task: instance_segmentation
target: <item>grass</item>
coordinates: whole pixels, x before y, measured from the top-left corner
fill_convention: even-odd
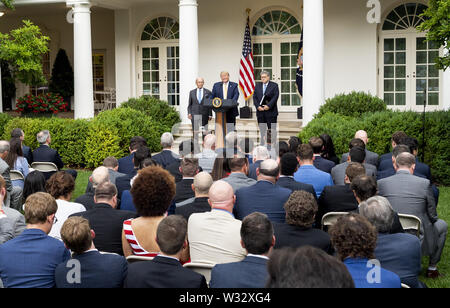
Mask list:
[[[418,278],[430,288],[450,288],[450,238],[448,238],[438,267],[439,271],[446,275],[435,280],[431,279],[427,279],[424,275],[428,265],[429,257],[423,257],[422,262],[422,273]],[[440,194],[438,208],[437,207],[439,218],[450,224],[450,187],[440,187]],[[78,175],[76,181],[75,191],[72,198],[73,200],[84,193],[90,176],[93,171],[85,170],[78,170]]]

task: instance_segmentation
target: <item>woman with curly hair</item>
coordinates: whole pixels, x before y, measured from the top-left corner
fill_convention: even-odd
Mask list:
[[[336,249],[338,257],[347,267],[354,281],[356,288],[401,288],[401,283],[398,275],[380,267],[380,262],[375,259],[374,252],[376,247],[377,237],[377,232],[375,227],[364,217],[358,214],[353,213],[340,217],[335,224],[331,226],[329,231],[332,243]]]
[[[167,216],[167,211],[175,195],[175,182],[174,178],[169,172],[158,166],[150,166],[139,171],[137,176],[134,180],[131,190],[132,199],[136,209],[137,213],[140,217],[124,221],[122,235],[122,246],[125,257],[132,255],[155,257],[161,251],[156,241],[156,232],[159,224],[162,219]]]
[[[47,191],[56,201],[58,208],[55,217],[54,224],[49,235],[55,238],[62,240],[60,233],[62,226],[69,216],[73,214],[86,211],[86,209],[81,203],[70,202],[73,192],[75,188],[75,181],[72,175],[64,171],[60,171],[53,174],[48,180],[45,185]]]

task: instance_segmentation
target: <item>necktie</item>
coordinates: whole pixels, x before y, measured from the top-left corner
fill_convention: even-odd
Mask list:
[[[202,90],[200,89],[198,89],[198,95],[197,100],[198,98],[198,102],[200,105],[202,98]]]
[[[264,96],[266,91],[267,85],[267,84],[264,84],[263,87],[263,94]]]
[[[223,84],[223,93],[224,95],[223,94],[224,97],[222,98],[227,99],[228,86],[227,82],[226,84]]]

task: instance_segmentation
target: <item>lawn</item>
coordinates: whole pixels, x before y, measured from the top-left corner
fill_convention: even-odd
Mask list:
[[[450,288],[450,238],[448,238],[444,250],[438,270],[446,276],[434,280],[425,278],[424,274],[427,268],[428,262],[428,257],[423,257],[422,264],[423,271],[419,278],[422,282],[426,283],[429,288]],[[440,194],[438,208],[438,216],[450,224],[450,187],[440,187]],[[84,170],[79,170],[76,182],[75,191],[72,198],[73,200],[84,193],[90,176],[92,172]]]

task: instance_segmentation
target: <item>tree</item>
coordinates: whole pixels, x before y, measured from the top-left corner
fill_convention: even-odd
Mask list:
[[[11,100],[15,97],[16,93],[16,90],[15,83],[10,71],[8,62],[1,60],[0,59],[1,67],[1,79],[2,97],[4,105],[3,107],[7,109],[11,109]]]
[[[2,2],[6,8],[7,7],[9,9],[14,9],[14,0],[1,0],[1,4]]]
[[[420,31],[423,32],[427,31],[427,40],[435,42],[445,47],[446,50],[444,56],[436,59],[436,66],[440,69],[446,70],[450,65],[450,0],[429,0],[429,7],[421,16],[425,18],[425,21],[416,28]]]
[[[52,75],[51,80],[49,86],[49,91],[51,92],[60,94],[66,102],[70,102],[70,98],[74,93],[74,74],[73,70],[66,53],[64,49],[60,49],[55,60],[54,65],[52,71]]]
[[[48,45],[49,37],[43,36],[38,26],[34,25],[31,21],[23,20],[24,25],[20,28],[11,31],[10,35],[6,34],[0,33],[0,58],[9,62],[11,67],[14,78],[17,79],[23,83],[29,85],[45,84],[47,82],[42,71],[42,55],[48,52]]]

